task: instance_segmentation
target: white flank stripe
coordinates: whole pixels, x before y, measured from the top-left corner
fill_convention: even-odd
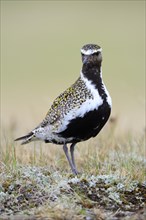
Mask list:
[[[60,132],[66,129],[68,124],[69,124],[69,121],[78,117],[83,117],[86,113],[95,109],[99,109],[97,108],[102,105],[103,101],[98,92],[98,91],[92,83],[87,79],[83,76],[82,71],[81,74],[81,78],[85,83],[87,87],[90,91],[93,97],[92,99],[87,99],[82,105],[78,106],[70,111],[67,115],[66,114],[62,121],[62,126],[60,126],[57,132]]]
[[[82,71],[80,72],[81,78],[85,83],[87,87],[91,93],[93,97],[93,100],[91,100],[92,102],[91,108],[93,108],[90,110],[97,109],[98,109],[99,106],[103,104],[103,100],[99,94],[98,90],[96,89],[92,82],[85,77],[84,76],[82,72]]]
[[[103,88],[107,96],[107,99],[106,97],[107,102],[111,108],[112,106],[112,101],[108,91],[106,88],[105,84],[103,82]],[[100,69],[101,73],[101,78],[102,76],[102,68]]]
[[[43,128],[41,127],[35,129],[35,136],[40,139],[46,140],[50,140],[50,141],[54,139],[55,140],[59,143],[61,142],[72,141],[73,139],[73,137],[68,138],[68,139],[61,137],[60,137],[55,133],[58,133],[64,131],[71,120],[76,118],[79,117],[83,117],[85,114],[86,113],[95,109],[97,109],[103,104],[103,100],[99,94],[98,90],[95,87],[92,83],[92,82],[85,78],[82,72],[80,73],[81,77],[81,78],[85,83],[87,87],[91,93],[93,98],[89,99],[88,99],[83,103],[82,104],[77,106],[61,118],[59,120],[57,123],[59,125],[55,126],[53,123],[53,125],[49,125]],[[107,101],[110,106],[112,105],[111,99],[107,90],[104,84],[103,83],[103,88],[107,95]],[[101,78],[102,76],[102,70],[101,72]]]

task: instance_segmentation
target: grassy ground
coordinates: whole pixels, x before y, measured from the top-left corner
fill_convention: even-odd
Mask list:
[[[127,219],[144,219],[144,207],[146,203],[146,194],[145,167],[146,163],[144,150],[145,138],[144,132],[136,136],[129,134],[116,134],[116,122],[110,122],[109,124],[99,136],[86,142],[78,144],[75,153],[77,166],[81,173],[76,177],[72,175],[61,146],[52,145],[39,143],[23,146],[16,144],[10,139],[5,139],[0,149],[2,158],[0,166],[0,201],[1,205],[0,209],[1,219],[32,219],[36,218],[41,219]],[[13,134],[9,131],[12,138]]]

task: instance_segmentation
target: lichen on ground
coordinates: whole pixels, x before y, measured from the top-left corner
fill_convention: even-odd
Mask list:
[[[127,182],[127,179],[114,175],[86,175],[84,174],[75,176],[64,173],[61,174],[59,171],[52,170],[48,167],[20,166],[15,169],[1,172],[0,177],[0,219],[73,219],[85,219],[89,220],[96,219],[122,219],[128,217],[134,218],[135,214],[139,216],[134,219],[144,219],[144,208],[146,204],[146,182],[131,181]]]

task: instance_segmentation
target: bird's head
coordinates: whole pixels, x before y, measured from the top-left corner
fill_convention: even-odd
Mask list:
[[[102,61],[102,56],[101,51],[102,53],[102,48],[100,46],[93,44],[87,44],[85,45],[81,48],[81,50],[82,60],[83,64],[90,64],[90,63],[94,64],[98,64],[100,65]]]

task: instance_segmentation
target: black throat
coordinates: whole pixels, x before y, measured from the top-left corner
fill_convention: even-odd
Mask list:
[[[101,63],[96,64],[90,63],[84,63],[82,69],[83,76],[89,80],[95,87],[98,91],[100,96],[101,96],[103,100],[106,100],[107,95],[105,91],[104,86],[102,79],[101,67]]]

